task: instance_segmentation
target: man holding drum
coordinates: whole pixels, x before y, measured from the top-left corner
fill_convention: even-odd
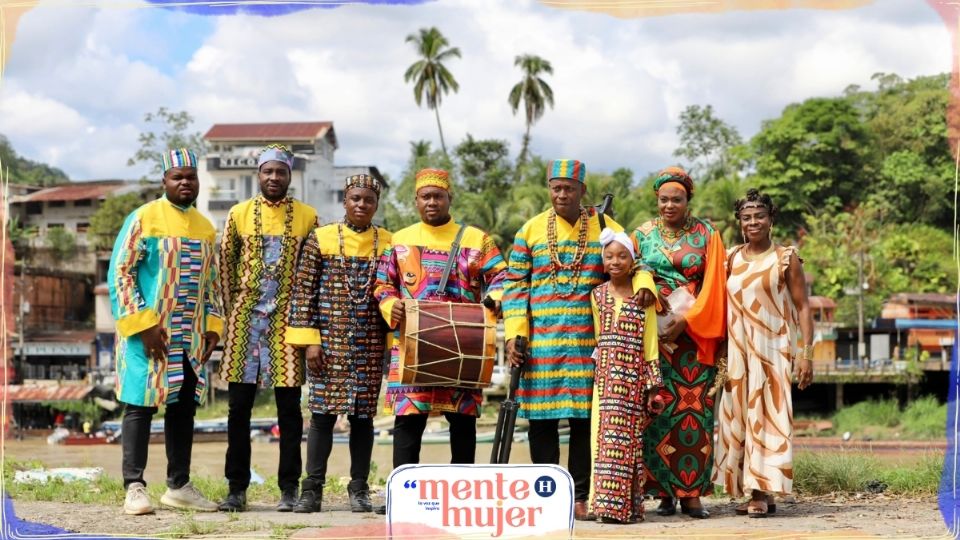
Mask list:
[[[355,512],[372,512],[367,481],[374,441],[373,422],[382,381],[386,328],[373,295],[373,287],[380,257],[390,244],[390,232],[371,223],[378,207],[381,185],[377,179],[367,174],[346,177],[344,189],[345,218],[341,221],[317,228],[304,243],[294,280],[286,339],[288,344],[304,347],[310,388],[309,408],[312,414],[307,442],[307,477],[303,480],[300,499],[293,512],[306,513],[320,511],[328,461],[333,445],[333,429],[339,414],[347,415],[350,425],[349,451],[351,480],[347,487],[351,510]]]
[[[498,249],[488,234],[474,227],[459,224],[452,219],[449,211],[452,197],[448,172],[437,169],[424,169],[416,174],[416,205],[422,221],[393,234],[392,244],[381,259],[375,292],[383,316],[390,327],[396,330],[389,371],[385,410],[396,415],[394,430],[393,467],[419,462],[422,437],[429,415],[443,413],[450,425],[451,463],[474,463],[476,442],[476,419],[480,412],[482,391],[469,385],[429,386],[402,384],[400,374],[404,367],[400,365],[401,325],[410,309],[422,301],[479,304],[486,295],[499,303],[506,266]],[[440,291],[440,284],[448,267],[446,286]]]
[[[594,370],[592,355],[596,345],[590,298],[592,289],[604,282],[599,216],[593,208],[587,209],[580,203],[586,192],[584,163],[576,160],[553,160],[546,173],[553,208],[529,220],[517,233],[510,259],[510,269],[504,285],[504,314],[507,354],[511,364],[520,365],[525,360],[514,346],[516,337],[528,337],[530,359],[525,367],[518,394],[521,417],[529,419],[529,443],[532,462],[560,464],[559,419],[567,419],[570,429],[568,468],[574,481],[575,519],[588,519],[586,500],[589,494],[590,470],[590,416]],[[606,226],[618,232],[623,228],[607,217]]]

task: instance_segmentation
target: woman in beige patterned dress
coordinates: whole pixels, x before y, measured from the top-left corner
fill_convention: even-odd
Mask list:
[[[729,249],[727,292],[728,355],[727,376],[718,417],[719,437],[716,447],[713,481],[735,497],[751,494],[750,500],[737,508],[737,513],[762,518],[775,511],[773,496],[791,494],[793,477],[791,371],[796,369],[799,389],[805,389],[812,381],[811,347],[813,324],[807,297],[802,264],[795,248],[776,245],[771,240],[771,227],[777,211],[770,197],[752,189],[735,204],[735,213],[746,243]]]

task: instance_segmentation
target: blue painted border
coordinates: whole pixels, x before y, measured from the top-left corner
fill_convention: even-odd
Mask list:
[[[147,0],[148,3],[167,9],[176,10],[192,14],[218,16],[241,14],[271,17],[284,15],[312,9],[332,9],[347,4],[390,5],[415,5],[427,2],[432,0],[280,0],[256,0],[245,2],[241,0],[212,2],[211,0]]]

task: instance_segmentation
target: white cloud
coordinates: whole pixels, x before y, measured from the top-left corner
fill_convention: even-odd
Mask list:
[[[157,10],[34,9],[24,17],[0,91],[0,132],[6,133],[19,151],[35,159],[53,159],[73,177],[139,176],[124,165],[135,149],[143,114],[161,105],[190,111],[200,132],[215,122],[333,120],[340,142],[338,164],[373,164],[395,176],[407,160],[410,140],[427,139],[439,144],[433,112],[416,106],[402,74],[416,56],[404,37],[422,27],[438,26],[464,56],[448,63],[461,86],[459,94],[445,96],[440,113],[449,147],[466,136],[507,138],[515,155],[524,129],[523,118],[512,114],[505,98],[521,74],[512,61],[517,54],[535,53],[553,62],[555,73],[547,77],[558,102],[532,130],[532,150],[546,157],[579,157],[594,171],[629,166],[640,176],[672,161],[677,118],[687,104],[709,104],[747,138],[757,131],[763,119],[776,117],[787,104],[818,95],[838,95],[849,83],[870,87],[870,75],[881,70],[909,77],[950,70],[950,38],[938,15],[924,5],[906,13],[896,0],[881,0],[861,9],[846,11],[758,11],[621,20],[600,14],[551,9],[531,1],[478,2],[455,0],[410,7],[350,5],[277,17],[232,16],[209,19]],[[195,31],[181,36],[167,26]]]

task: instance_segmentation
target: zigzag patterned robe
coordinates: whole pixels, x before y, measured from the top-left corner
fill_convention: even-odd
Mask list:
[[[107,280],[116,327],[117,395],[119,401],[138,406],[153,407],[178,401],[183,378],[183,358],[187,358],[198,378],[194,399],[201,403],[206,385],[206,371],[200,363],[204,333],[210,331],[222,334],[223,326],[218,303],[216,269],[214,265],[215,228],[194,206],[184,208],[171,203],[165,196],[140,207],[127,217],[113,248]],[[166,358],[157,362],[146,354],[139,333],[158,324],[168,332],[169,344]]]
[[[302,357],[293,346],[284,342],[288,311],[298,255],[303,241],[318,225],[316,213],[310,206],[289,198],[277,203],[271,203],[260,195],[236,205],[231,210],[221,240],[219,261],[221,288],[227,320],[224,353],[219,370],[220,378],[228,382],[257,383],[263,386],[294,387],[304,384],[305,374]],[[291,237],[283,242],[288,207],[292,212]],[[255,209],[257,198],[261,201],[261,231],[256,228]],[[269,268],[275,268],[271,275]]]

